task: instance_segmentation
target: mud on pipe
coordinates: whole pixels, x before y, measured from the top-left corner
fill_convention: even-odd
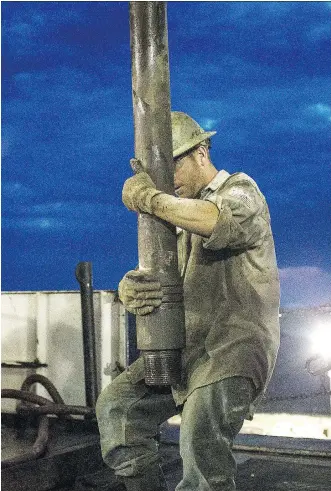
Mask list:
[[[166,7],[166,2],[130,2],[130,27],[132,70],[132,85],[134,120],[135,157],[143,163],[144,169],[150,176],[158,189],[170,194],[174,194],[174,173],[172,149],[168,41]],[[138,243],[139,267],[153,272],[159,278],[163,292],[163,300],[161,306],[152,313],[145,316],[137,316],[137,347],[143,353],[145,364],[145,382],[149,385],[177,385],[181,379],[181,350],[185,345],[185,330],[182,283],[178,271],[176,228],[148,214],[140,214],[138,220]]]

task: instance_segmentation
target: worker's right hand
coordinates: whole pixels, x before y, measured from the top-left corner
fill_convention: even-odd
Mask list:
[[[162,294],[161,285],[157,278],[150,272],[137,270],[127,272],[121,281],[120,281],[118,289],[119,297],[126,309],[130,312],[136,315],[145,315],[151,313],[156,308],[160,306],[162,302]]]
[[[139,172],[125,181],[122,192],[122,200],[125,206],[130,210],[141,213],[145,212],[146,213],[153,214],[152,203],[152,199],[157,195],[162,193],[162,191],[156,189],[154,182],[146,172]]]

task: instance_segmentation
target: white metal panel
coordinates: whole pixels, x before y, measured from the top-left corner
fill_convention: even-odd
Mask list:
[[[20,361],[34,361],[36,358],[36,313],[35,296],[17,295],[13,293],[9,293],[2,296],[1,329],[1,358],[2,362]],[[3,367],[1,371],[1,384],[2,388],[7,388],[20,389],[22,383],[25,378],[33,372],[26,369],[7,368]],[[16,407],[16,400],[2,399],[2,410],[10,412],[14,411]]]
[[[28,374],[33,373],[43,374],[55,385],[66,404],[85,405],[85,388],[80,293],[76,292],[2,292],[2,361],[18,360],[23,361],[33,361],[37,358],[40,363],[46,363],[48,367],[32,371],[4,368],[2,372],[2,388],[19,388]],[[99,381],[99,387],[104,387],[114,378],[116,361],[123,366],[127,366],[127,328],[125,312],[112,291],[94,291],[94,306],[96,337],[96,350]],[[2,411],[14,411],[15,401],[2,400]],[[36,384],[36,393],[48,397],[47,393],[40,384]]]
[[[100,292],[101,312],[101,337],[100,341],[101,363],[101,385],[103,390],[117,375],[117,371],[116,362],[121,367],[126,367],[128,359],[127,338],[127,315],[125,310],[121,304],[117,301],[115,297],[107,292]],[[114,330],[112,326],[118,326]]]
[[[47,296],[48,306],[48,320],[47,327],[43,329],[46,336],[46,341],[47,361],[48,367],[46,371],[46,375],[58,389],[66,404],[70,404],[85,405],[84,373],[82,332],[81,321],[80,296],[75,293],[61,293],[54,294],[42,293],[38,294]],[[42,394],[38,389],[38,393]]]
[[[1,355],[3,361],[16,360],[29,358],[32,362],[36,355],[36,313],[35,298],[28,295],[18,295],[9,293],[2,296],[2,336]]]

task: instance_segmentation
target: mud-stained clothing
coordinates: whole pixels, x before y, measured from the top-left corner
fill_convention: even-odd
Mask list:
[[[183,385],[173,390],[173,397],[180,406],[196,388],[233,376],[251,377],[256,388],[258,402],[271,376],[279,346],[279,279],[268,207],[265,199],[253,179],[243,173],[230,174],[222,169],[202,192],[200,198],[214,203],[219,208],[219,218],[211,236],[207,238],[181,230],[178,234],[178,256],[180,272],[183,279],[186,334],[186,347],[183,353]],[[136,381],[142,380],[144,371],[143,360],[139,359],[129,369]],[[253,414],[255,408],[252,404],[249,417]]]
[[[172,394],[160,394],[144,384],[144,359],[140,358],[110,384],[99,397],[96,407],[103,459],[118,475],[130,477],[142,474],[159,460],[157,444],[154,438],[159,424],[177,412],[183,404],[180,449],[183,462],[183,478],[175,490],[182,491],[235,491],[235,462],[231,452],[233,440],[239,431],[245,418],[250,417],[270,378],[276,358],[279,342],[279,282],[268,208],[265,199],[252,179],[243,173],[231,175],[221,170],[202,192],[200,198],[214,203],[219,208],[219,217],[211,237],[205,238],[181,230],[178,235],[178,259],[184,286],[184,297],[187,344],[183,354],[183,366],[184,378],[182,386],[172,389]]]
[[[174,397],[177,404],[182,404],[188,395],[196,388],[228,377],[239,376],[252,378],[259,395],[263,391],[270,378],[275,362],[279,345],[279,282],[274,245],[270,224],[270,216],[266,201],[253,179],[243,173],[230,174],[222,169],[201,193],[201,199],[211,201],[219,208],[219,218],[211,236],[206,238],[183,231],[179,233],[178,249],[179,265],[184,285],[185,317],[187,344],[183,357],[186,380],[183,387],[174,391]]]
[[[196,389],[187,399],[183,408],[180,433],[180,452],[183,463],[183,477],[175,491],[235,491],[234,479],[236,472],[236,463],[231,451],[234,439],[240,430],[254,395],[255,389],[251,380],[240,377],[233,377]],[[96,406],[100,435],[101,449],[105,463],[114,470],[117,476],[132,477],[141,474],[161,462],[156,439],[159,424],[178,412],[171,393],[159,393],[155,388],[146,386],[143,381],[132,383],[130,371],[127,370],[117,377],[99,396]]]

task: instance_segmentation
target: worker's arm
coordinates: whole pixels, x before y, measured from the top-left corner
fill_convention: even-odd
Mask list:
[[[179,198],[163,193],[153,196],[151,203],[151,210],[152,214],[164,220],[189,232],[205,237],[210,237],[217,222],[219,214],[219,211],[216,205],[208,201],[193,199]]]
[[[187,231],[204,237],[204,248],[217,250],[226,248],[241,249],[254,246],[265,236],[270,233],[269,216],[266,206],[261,196],[249,180],[238,175],[223,191],[222,197],[213,196],[205,200],[178,198],[158,190],[146,172],[141,172],[126,180],[123,189],[123,201],[128,209],[153,214],[166,221]]]
[[[160,218],[172,224],[190,232],[206,237],[210,237],[219,217],[219,211],[216,205],[210,202],[192,199],[178,198],[156,189],[155,185],[146,172],[141,172],[126,180],[123,189],[122,197],[124,203],[128,209],[140,212],[144,212],[155,215]]]

